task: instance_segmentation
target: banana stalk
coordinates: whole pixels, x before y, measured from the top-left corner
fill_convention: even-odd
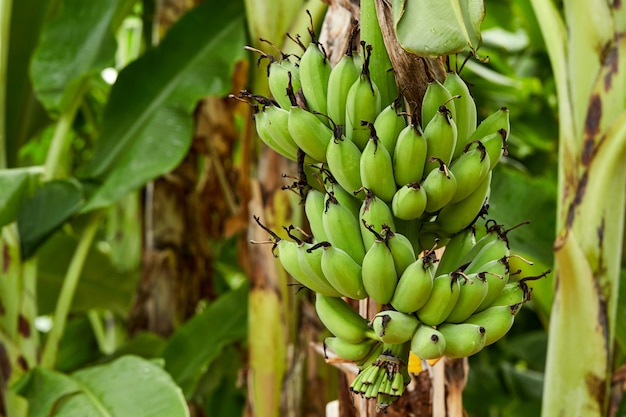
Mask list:
[[[626,42],[622,15],[605,2],[570,0],[564,1],[564,21],[553,3],[531,0],[546,42],[556,81],[559,104],[559,194],[557,218],[557,239],[555,243],[555,285],[550,327],[542,416],[564,415],[608,416],[610,384],[613,371],[614,339],[626,200],[626,168],[621,162],[626,156],[626,113],[624,104],[626,97]]]

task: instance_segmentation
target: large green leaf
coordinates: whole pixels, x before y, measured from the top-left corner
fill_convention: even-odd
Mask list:
[[[28,389],[29,409],[29,417],[113,417],[179,417],[185,417],[190,414],[180,390],[165,371],[155,363],[133,356],[125,356],[110,363],[78,371],[70,375],[65,375],[51,370],[36,368],[33,373]]]
[[[82,203],[82,187],[75,179],[55,180],[45,183],[36,189],[33,195],[27,198],[22,202],[17,218],[20,240],[22,257],[25,259],[33,255],[39,246],[57,229],[79,210]]]
[[[49,111],[63,110],[71,101],[75,100],[77,91],[84,78],[97,73],[112,62],[115,52],[115,40],[111,25],[117,5],[117,0],[84,1],[80,0],[57,0],[50,9],[50,19],[44,27],[40,43],[34,53],[31,64],[31,72],[35,93]]]
[[[18,148],[47,123],[47,119],[45,111],[35,98],[28,72],[30,59],[39,39],[40,33],[50,0],[21,0],[12,2],[12,8],[7,65],[6,96],[6,127],[5,137],[8,166],[14,168],[17,164]]]
[[[247,333],[247,309],[248,285],[243,285],[237,289],[221,296],[211,304],[200,314],[191,319],[178,329],[170,339],[163,353],[167,369],[188,398],[193,393],[200,378],[225,347],[237,341],[244,339]]]
[[[135,290],[138,277],[138,272],[120,272],[113,264],[108,254],[98,249],[98,245],[92,245],[87,257],[72,303],[71,312],[84,312],[90,309],[107,309],[122,315],[127,314]],[[39,250],[38,275],[38,308],[40,314],[49,314],[53,312],[70,262],[77,245],[79,236],[71,235],[61,232],[51,237]]]
[[[33,187],[34,179],[40,176],[43,171],[41,167],[29,167],[16,169],[0,170],[0,190],[2,190],[0,194],[0,227],[1,227],[15,220],[17,216],[20,205],[26,191]]]
[[[184,16],[170,31],[158,47],[150,51],[122,71],[113,87],[103,120],[100,138],[94,151],[94,156],[83,172],[82,177],[102,184],[96,189],[85,210],[106,206],[155,177],[171,170],[183,159],[191,143],[193,122],[192,113],[199,99],[208,95],[224,95],[231,86],[230,78],[234,64],[242,55],[244,42],[243,9],[240,2],[219,2],[214,0],[205,2]]]

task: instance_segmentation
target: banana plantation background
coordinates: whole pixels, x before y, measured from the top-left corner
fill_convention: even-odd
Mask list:
[[[250,106],[228,97],[244,89],[268,96],[266,64],[245,45],[279,56],[265,38],[289,54],[302,51],[284,33],[306,35],[310,16],[322,40],[348,36],[350,16],[358,16],[359,1],[281,0],[218,1],[183,0],[1,0],[0,5],[0,251],[0,416],[324,416],[328,402],[338,400],[338,416],[356,415],[357,399],[349,396],[345,366],[325,362],[320,343],[327,334],[316,316],[310,292],[299,290],[275,260],[268,245],[249,243],[267,240],[267,234],[251,220],[257,214],[272,228],[305,222],[296,194],[285,190],[297,174],[295,165],[261,144],[256,135]],[[478,104],[479,121],[501,106],[510,110],[511,127],[507,157],[495,168],[488,216],[509,226],[530,221],[509,234],[512,248],[534,264],[516,263],[528,276],[554,271],[533,284],[532,301],[518,314],[514,327],[504,339],[468,359],[469,370],[455,377],[451,362],[447,391],[458,389],[467,415],[481,417],[626,416],[626,303],[623,244],[626,183],[626,6],[622,1],[486,0],[480,58],[466,60],[461,72]],[[417,388],[387,411],[392,416],[462,416],[455,407],[439,407],[446,388],[434,386],[432,398],[427,371],[414,377]],[[452,62],[464,63],[464,54],[451,57]],[[358,415],[375,415],[367,406]]]

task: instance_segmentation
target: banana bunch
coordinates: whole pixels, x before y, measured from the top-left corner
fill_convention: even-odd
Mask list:
[[[314,39],[299,58],[291,56],[269,61],[268,74],[272,99],[242,91],[238,97],[253,106],[257,131],[263,142],[283,156],[298,162],[299,180],[294,186],[301,196],[310,232],[294,226],[284,227],[287,237],[282,238],[255,219],[270,235],[274,253],[287,272],[303,286],[315,292],[315,307],[320,320],[333,336],[325,339],[325,346],[347,361],[353,361],[362,369],[350,389],[366,398],[375,398],[381,410],[399,397],[410,380],[407,369],[410,352],[426,361],[444,356],[457,358],[473,355],[507,334],[520,307],[531,298],[527,281],[538,277],[520,277],[509,272],[510,250],[505,227],[488,221],[485,236],[476,241],[473,223],[486,214],[493,169],[505,153],[510,127],[508,109],[501,108],[478,124],[476,105],[464,81],[452,71],[443,82],[431,81],[424,95],[420,111],[408,117],[400,97],[386,104],[370,74],[377,63],[371,61],[372,47],[361,42],[361,52],[349,50],[332,69],[321,44]],[[369,298],[380,304],[380,311],[370,322],[358,314],[348,301]],[[445,246],[444,254],[438,260],[433,249]]]

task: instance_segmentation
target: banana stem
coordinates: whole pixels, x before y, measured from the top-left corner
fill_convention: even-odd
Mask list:
[[[46,340],[41,359],[41,366],[50,369],[54,367],[57,357],[59,343],[64,332],[67,319],[82,270],[84,265],[90,248],[100,224],[101,213],[98,212],[93,214],[81,236],[80,240],[72,258],[59,295],[53,318],[53,326]]]
[[[0,5],[0,86],[4,86],[0,92],[0,169],[7,168],[7,160],[6,151],[7,147],[6,138],[6,103],[8,60],[10,27],[12,8],[12,0],[3,0]]]

